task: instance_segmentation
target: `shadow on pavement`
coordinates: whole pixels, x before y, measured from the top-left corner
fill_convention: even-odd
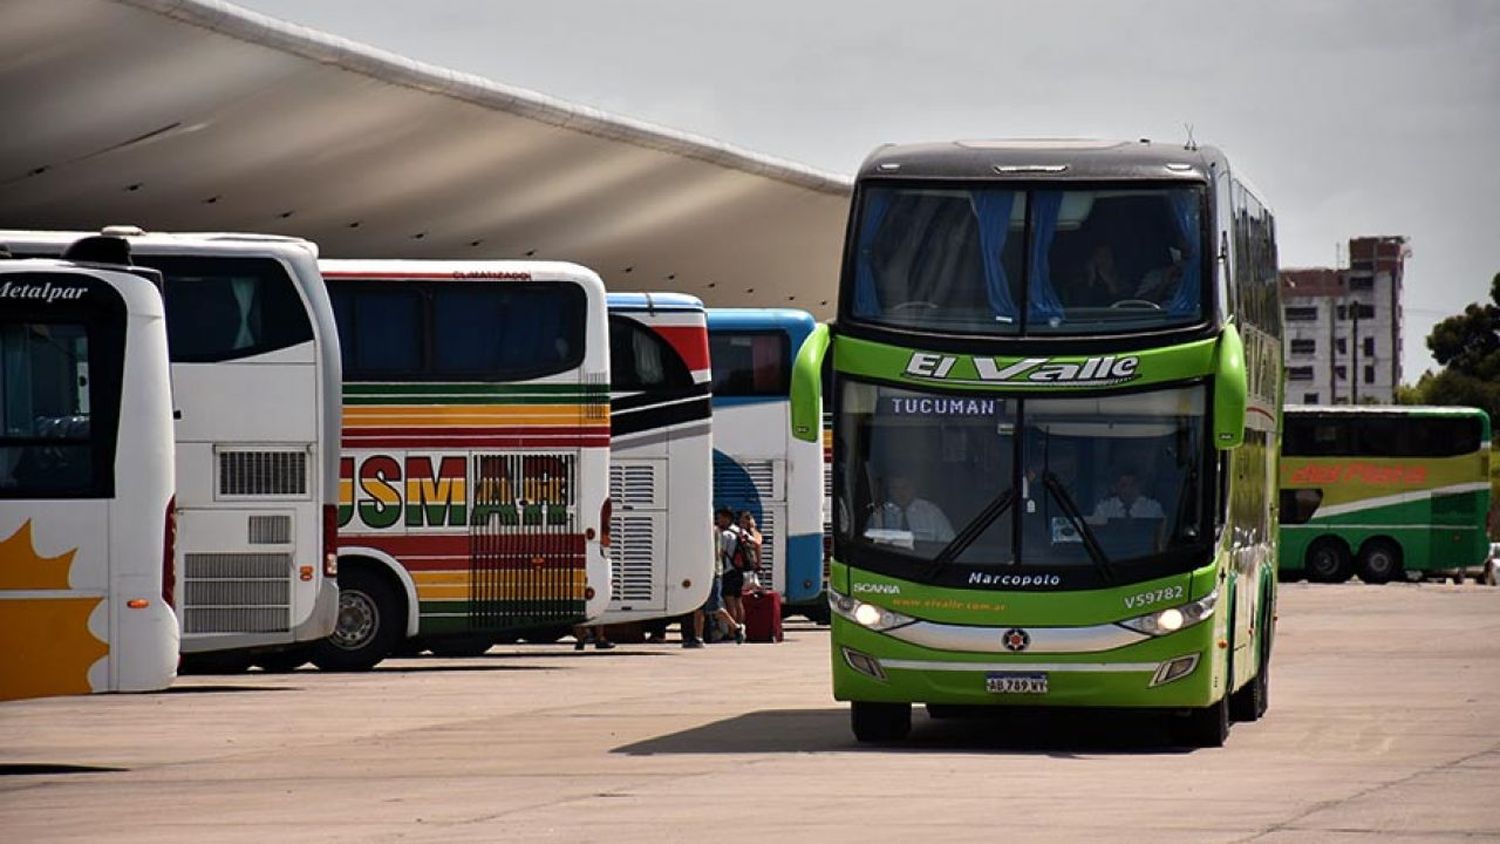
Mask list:
[[[566,670],[565,666],[486,664],[476,663],[472,660],[481,660],[485,657],[470,657],[459,663],[403,665],[382,665],[372,668],[369,673],[392,673],[396,674],[425,673],[499,672],[552,671]]]
[[[934,719],[915,706],[911,733],[905,740],[884,744],[859,744],[852,735],[848,708],[758,711],[619,747],[611,752],[630,755],[726,753],[881,752],[946,752],[1038,754],[1066,758],[1077,755],[1184,753],[1190,749],[1174,746],[1164,717],[1112,712],[1043,712],[1008,710],[979,715]]]
[[[156,693],[169,695],[188,694],[198,694],[291,691],[300,691],[300,687],[290,686],[261,686],[231,685],[175,685]],[[247,676],[243,672],[236,676]],[[275,675],[282,678],[288,675]]]
[[[9,763],[0,765],[0,776],[24,776],[123,772],[131,769],[121,767],[80,765],[49,763]]]

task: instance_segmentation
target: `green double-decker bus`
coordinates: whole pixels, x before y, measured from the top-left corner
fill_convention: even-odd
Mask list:
[[[1281,569],[1284,577],[1305,576],[1313,582],[1343,582],[1356,573],[1366,583],[1383,583],[1406,574],[1414,577],[1434,572],[1451,573],[1460,578],[1466,570],[1483,567],[1490,548],[1485,527],[1490,504],[1490,419],[1482,409],[1461,407],[1286,407],[1281,473]]]
[[[866,160],[857,179],[842,270],[837,320],[804,344],[794,375],[793,429],[800,438],[818,437],[821,399],[831,404],[833,545],[830,587],[833,694],[851,705],[853,731],[860,741],[889,741],[908,734],[914,702],[938,718],[976,707],[1146,708],[1170,713],[1177,742],[1197,746],[1220,745],[1232,719],[1256,719],[1266,710],[1276,582],[1275,509],[1281,374],[1280,314],[1273,217],[1215,149],[1129,142],[973,142],[881,147]]]

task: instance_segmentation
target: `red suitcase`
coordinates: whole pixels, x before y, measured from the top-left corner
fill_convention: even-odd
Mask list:
[[[752,642],[783,642],[782,615],[782,598],[779,592],[768,590],[742,595],[745,610],[746,640]]]

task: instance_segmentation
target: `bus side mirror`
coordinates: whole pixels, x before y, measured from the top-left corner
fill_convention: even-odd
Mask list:
[[[1227,324],[1219,340],[1216,350],[1213,418],[1214,445],[1221,450],[1235,449],[1243,443],[1248,393],[1244,347],[1239,332],[1233,324]]]
[[[830,341],[829,326],[820,323],[803,342],[793,365],[790,394],[792,434],[797,439],[809,442],[821,442],[822,412],[822,366]]]

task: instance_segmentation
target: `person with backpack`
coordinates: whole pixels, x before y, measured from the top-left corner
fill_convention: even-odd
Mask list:
[[[722,578],[722,597],[735,626],[735,638],[737,643],[745,642],[744,609],[742,597],[745,584],[745,553],[741,546],[742,534],[735,522],[735,513],[725,506],[715,510],[715,523],[722,539],[721,564]]]
[[[740,540],[740,547],[745,584],[745,591],[758,592],[761,587],[758,575],[762,567],[764,536],[758,529],[755,517],[749,510],[741,510],[737,518]]]

